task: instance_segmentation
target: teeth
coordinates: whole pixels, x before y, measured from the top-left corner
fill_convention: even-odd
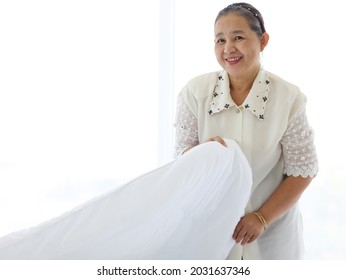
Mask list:
[[[240,60],[240,57],[236,57],[232,58],[228,58],[225,60],[232,62]]]

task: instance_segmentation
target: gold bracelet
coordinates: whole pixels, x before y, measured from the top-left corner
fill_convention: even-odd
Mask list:
[[[260,212],[254,212],[254,213],[260,221],[262,224],[264,228],[265,231],[267,229],[267,225],[266,221]]]

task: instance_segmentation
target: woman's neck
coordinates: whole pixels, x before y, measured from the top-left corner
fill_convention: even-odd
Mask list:
[[[254,71],[245,76],[237,77],[229,77],[230,81],[230,88],[231,96],[234,102],[239,106],[243,103],[251,89],[254,81],[258,73],[259,69],[259,67]]]

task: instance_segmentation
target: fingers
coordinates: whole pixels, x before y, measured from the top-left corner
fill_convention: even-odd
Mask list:
[[[240,232],[242,228],[241,224],[239,222],[235,229],[233,234],[232,237],[235,241],[237,243],[238,243],[242,240],[244,235],[245,235],[246,232],[243,232],[241,235],[241,232]]]
[[[263,226],[256,220],[254,215],[250,213],[248,213],[240,219],[234,231],[232,236],[236,243],[240,243],[241,241],[241,245],[243,245],[251,243],[257,239],[263,232]]]
[[[224,146],[227,147],[227,145],[223,138],[219,137],[220,136],[217,136],[209,138],[206,142],[209,142],[214,141],[218,142]]]
[[[239,223],[235,230],[233,236],[232,236],[236,243],[240,243],[241,241],[241,245],[243,245],[247,243],[252,240],[253,236],[253,234],[250,234],[246,228],[240,224]]]
[[[210,142],[214,141],[219,143],[224,146],[227,147],[227,145],[223,138],[219,137],[220,136],[217,136],[209,138],[206,142]],[[192,146],[185,149],[182,153],[183,154],[184,154],[193,148],[197,146],[195,145],[196,146]]]
[[[241,245],[249,244],[256,240],[257,236],[256,234],[252,234],[248,232],[244,233],[238,233],[236,237],[237,238],[234,238],[236,243],[241,243]]]
[[[249,244],[251,243],[256,239],[254,235],[252,234],[246,234],[242,240],[241,243],[241,245]]]

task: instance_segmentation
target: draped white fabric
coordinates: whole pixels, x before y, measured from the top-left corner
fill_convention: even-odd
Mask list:
[[[231,235],[244,210],[249,198],[252,182],[250,166],[235,141],[227,140],[227,148],[216,142],[209,142],[196,147],[176,160],[137,178],[58,217],[32,228],[12,233],[0,239],[0,259],[225,259],[234,244]]]

